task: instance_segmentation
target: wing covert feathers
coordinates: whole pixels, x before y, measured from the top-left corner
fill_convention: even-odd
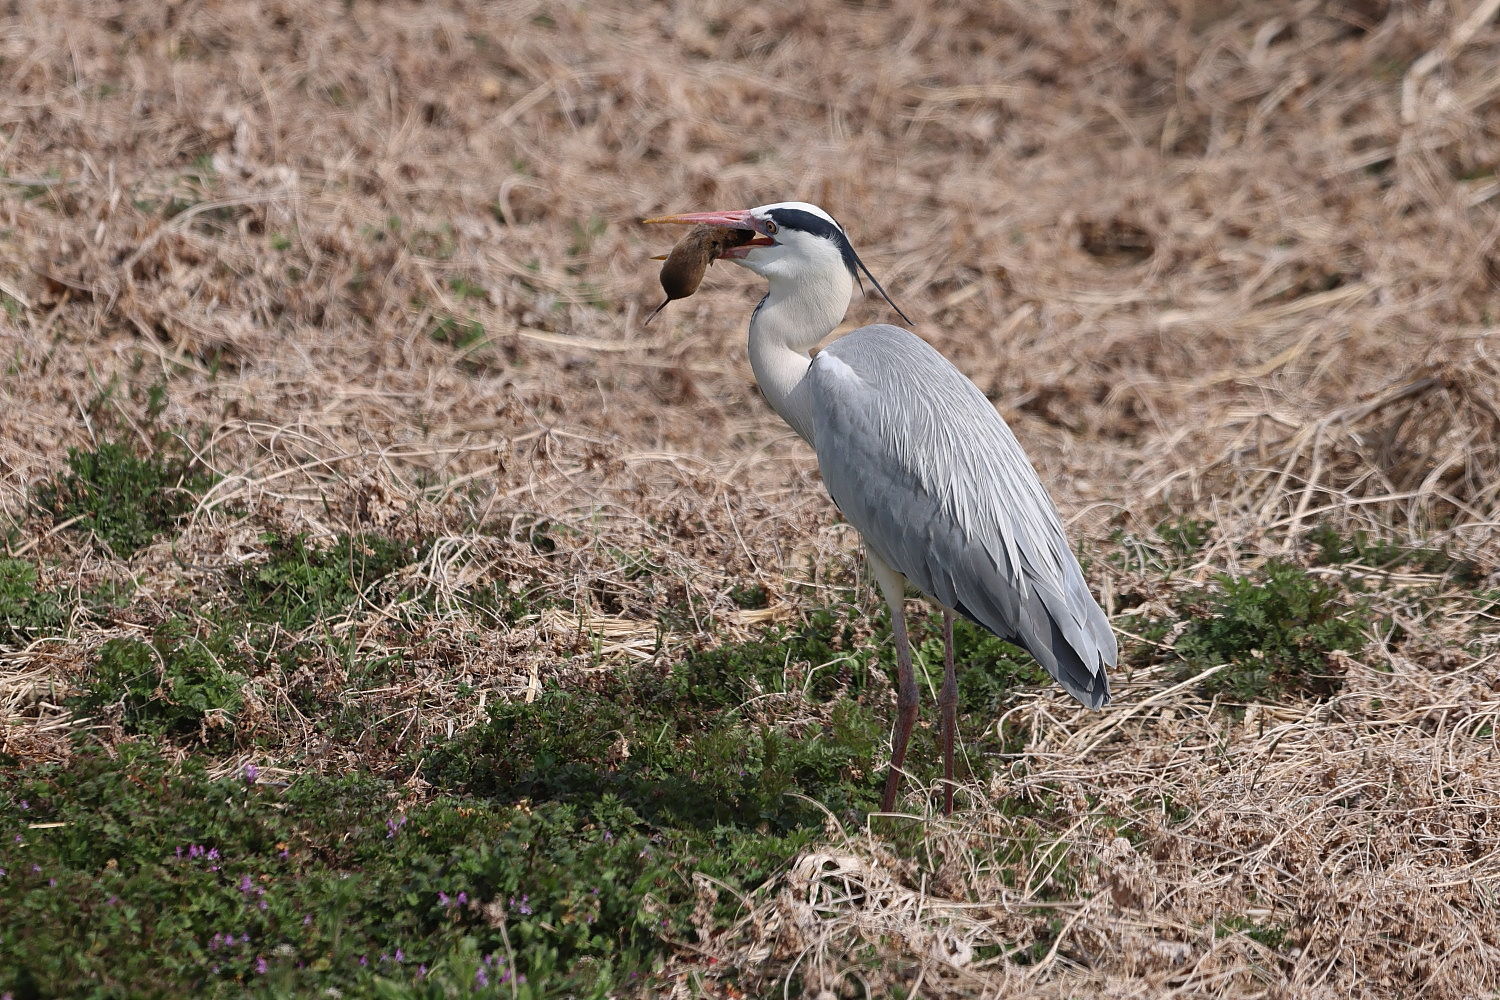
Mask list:
[[[884,325],[860,328],[822,350],[809,370],[816,450],[826,486],[843,513],[880,557],[929,597],[1028,650],[1072,696],[1093,709],[1109,702],[1107,670],[1118,662],[1115,636],[1088,588],[1050,500],[1014,436],[981,392],[933,348],[908,331]]]

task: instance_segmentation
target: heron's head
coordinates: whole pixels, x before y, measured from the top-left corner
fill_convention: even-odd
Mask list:
[[[862,271],[903,319],[909,322],[857,255],[845,231],[828,211],[806,202],[781,202],[744,210],[691,213],[644,220],[649,223],[701,224],[752,231],[756,235],[747,243],[726,249],[717,259],[728,260],[756,273],[774,285],[841,285],[844,289],[844,303]]]

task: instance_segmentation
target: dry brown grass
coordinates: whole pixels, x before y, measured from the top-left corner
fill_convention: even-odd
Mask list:
[[[757,289],[724,268],[645,331],[661,239],[632,225],[642,215],[801,198],[829,206],[922,332],[997,400],[1086,548],[1180,512],[1218,522],[1198,577],[1290,550],[1301,530],[1322,522],[1441,543],[1493,568],[1499,475],[1500,35],[1493,1],[853,4],[261,3],[221,0],[126,5],[39,0],[0,16],[0,320],[0,509],[19,521],[28,490],[96,434],[90,403],[113,381],[138,390],[165,379],[169,425],[206,430],[202,456],[224,476],[181,536],[120,563],[31,520],[13,543],[76,581],[133,577],[141,598],[116,626],[3,655],[4,749],[38,757],[67,752],[59,696],[104,638],[145,628],[169,599],[221,600],[226,568],[255,557],[263,530],[442,535],[422,580],[441,596],[480,576],[542,580],[569,609],[516,632],[476,627],[456,604],[413,652],[407,683],[377,694],[411,715],[411,742],[467,724],[446,693],[465,683],[511,698],[585,668],[601,635],[606,661],[645,654],[662,603],[683,600],[730,636],[754,633],[725,595],[734,583],[762,583],[783,615],[850,572],[855,542],[821,494],[810,455],[755,396],[740,334]],[[1475,997],[1500,991],[1500,768],[1493,622],[1458,601],[1379,639],[1330,705],[1269,705],[1233,720],[1158,671],[1124,672],[1117,706],[1093,716],[1041,691],[1011,713],[1033,735],[1005,781],[971,789],[954,822],[926,818],[937,878],[916,881],[875,837],[843,829],[746,902],[744,922],[698,947],[742,972],[798,970],[814,988],[879,996],[900,981],[928,996]],[[992,805],[1060,789],[1067,824],[1043,827]],[[398,609],[374,595],[347,625],[370,648]],[[537,518],[573,528],[572,542],[543,559],[524,540]],[[482,323],[488,338],[463,347],[428,336],[444,315]],[[1096,566],[1106,596],[1181,585]],[[665,568],[649,586],[627,577],[611,549],[648,553]],[[1076,885],[1017,859],[1016,838],[1057,846],[1024,856],[1083,874]],[[308,766],[342,767],[356,750],[307,746]],[[1143,850],[1114,834],[1120,820],[1156,828]],[[1246,931],[1274,924],[1294,947],[1270,950]],[[115,418],[139,424],[143,405],[120,388]],[[863,300],[850,322],[889,318],[879,301]],[[1163,828],[1161,803],[1186,812]]]

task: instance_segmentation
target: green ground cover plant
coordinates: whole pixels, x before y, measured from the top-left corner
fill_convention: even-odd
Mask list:
[[[38,575],[36,566],[26,560],[5,558],[0,560],[0,645],[22,643],[37,635],[57,632],[63,628],[67,619],[63,597],[55,592],[38,586]]]
[[[1216,589],[1189,594],[1184,601],[1199,611],[1173,647],[1185,662],[1184,674],[1189,676],[1216,664],[1229,663],[1233,666],[1204,680],[1204,689],[1243,703],[1277,697],[1326,697],[1339,689],[1342,680],[1331,667],[1328,655],[1335,650],[1357,655],[1364,648],[1371,619],[1363,600],[1295,565],[1272,561],[1250,576],[1218,576]]]
[[[121,744],[116,755],[82,748],[66,766],[0,771],[1,872],[8,913],[0,932],[7,961],[0,970],[0,989],[21,996],[303,996],[326,988],[416,996],[430,995],[429,978],[478,996],[599,996],[650,969],[659,938],[684,931],[692,896],[688,877],[714,843],[712,833],[693,838],[649,826],[624,805],[605,796],[587,810],[554,802],[507,802],[441,793],[422,803],[404,801],[399,787],[360,775],[264,781],[253,766],[224,779],[211,777],[198,765],[174,766],[149,743]],[[738,838],[711,867],[727,878],[765,876],[795,843]]]
[[[134,447],[121,441],[105,440],[93,449],[69,448],[67,462],[69,473],[40,485],[34,493],[34,505],[60,523],[69,521],[73,530],[90,532],[99,544],[118,557],[128,557],[174,527],[218,478],[179,447],[165,447],[150,455],[139,455]]]

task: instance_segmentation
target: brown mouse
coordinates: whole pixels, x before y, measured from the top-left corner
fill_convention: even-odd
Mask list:
[[[688,297],[695,293],[703,278],[709,265],[727,249],[750,242],[756,236],[752,231],[703,225],[696,225],[679,240],[665,260],[660,273],[660,281],[667,298],[646,319],[646,325],[671,301]]]

